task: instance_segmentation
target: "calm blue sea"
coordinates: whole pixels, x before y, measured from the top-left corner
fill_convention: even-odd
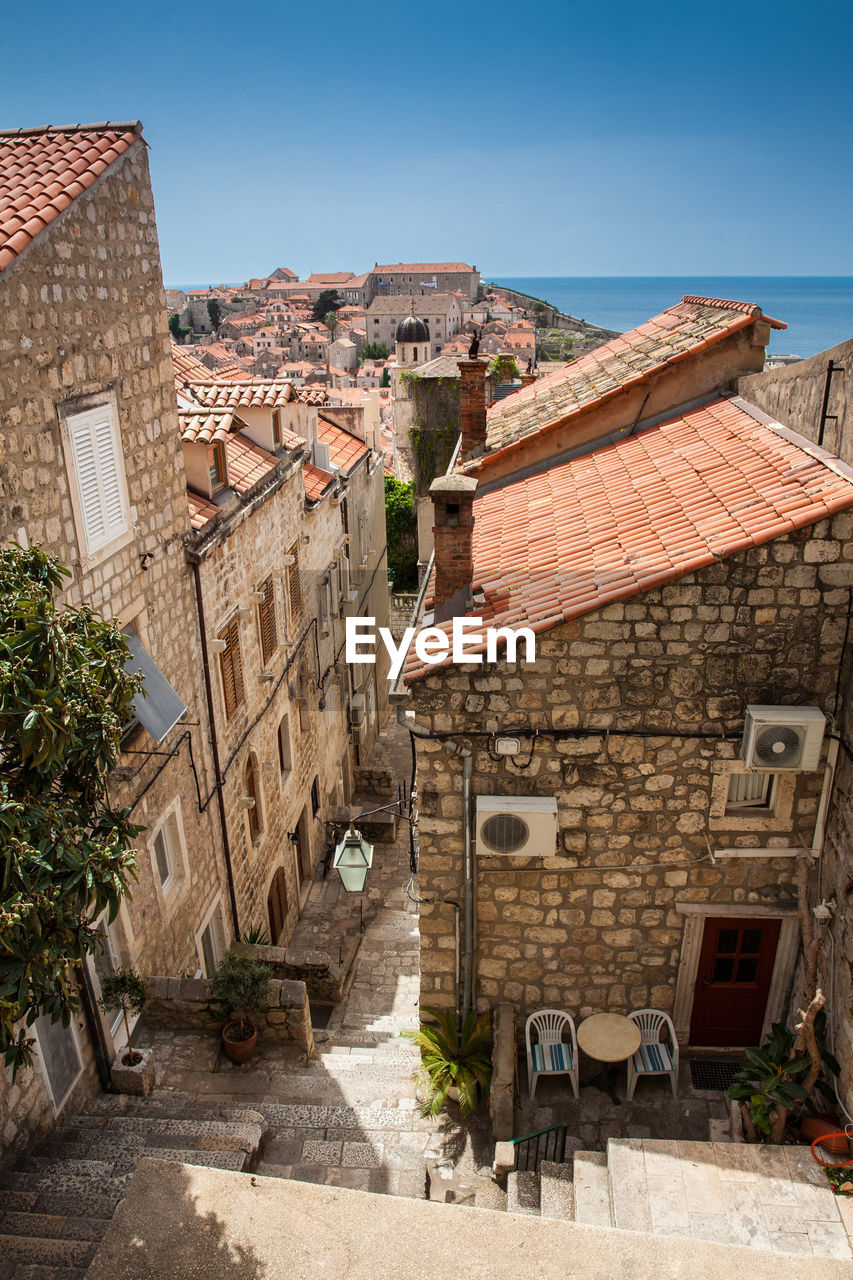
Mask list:
[[[613,330],[626,331],[677,302],[685,293],[759,303],[765,313],[787,323],[788,329],[771,331],[770,350],[807,358],[853,336],[853,277],[561,277],[514,278],[494,277],[494,282],[546,300],[567,313]]]

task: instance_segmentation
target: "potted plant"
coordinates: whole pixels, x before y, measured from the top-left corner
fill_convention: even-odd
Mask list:
[[[250,1060],[254,1053],[257,1041],[257,1030],[248,1016],[249,1012],[266,1006],[267,985],[272,975],[271,967],[249,957],[228,951],[210,981],[210,990],[213,998],[221,1007],[224,1016],[227,1020],[222,1030],[222,1042],[225,1053],[233,1062],[241,1064]]]
[[[131,967],[123,967],[101,981],[101,995],[97,1003],[102,1011],[110,1015],[120,1009],[123,1019],[128,1043],[117,1055],[111,1067],[111,1080],[116,1091],[146,1097],[153,1089],[155,1074],[153,1051],[149,1049],[133,1049],[129,1016],[141,1013],[148,995],[146,984]]]
[[[436,1117],[449,1099],[458,1101],[463,1114],[473,1113],[488,1098],[491,1078],[491,1030],[489,1014],[469,1013],[459,1027],[453,1009],[425,1008],[424,1012],[432,1019],[433,1023],[422,1023],[420,1029],[405,1033],[421,1051],[423,1068],[428,1078],[428,1094],[420,1109],[423,1117]]]
[[[826,1013],[819,1005],[803,1017],[796,1034],[783,1024],[773,1023],[770,1039],[760,1048],[750,1048],[745,1051],[746,1061],[736,1074],[727,1094],[739,1105],[744,1138],[749,1142],[782,1143],[789,1122],[793,1128],[802,1123],[802,1113],[818,1114],[810,1094],[814,1088],[820,1091],[828,1102],[834,1102],[833,1088],[817,1074],[822,1066],[836,1076],[840,1069],[839,1064],[826,1047]]]

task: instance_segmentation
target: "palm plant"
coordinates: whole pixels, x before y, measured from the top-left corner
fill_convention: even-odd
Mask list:
[[[423,1067],[429,1079],[429,1092],[420,1109],[422,1116],[435,1118],[446,1104],[452,1088],[457,1090],[460,1108],[463,1114],[473,1113],[488,1098],[491,1078],[491,1030],[489,1014],[470,1012],[459,1027],[454,1013],[451,1009],[425,1008],[425,1012],[434,1023],[422,1023],[419,1029],[404,1033],[421,1050]]]

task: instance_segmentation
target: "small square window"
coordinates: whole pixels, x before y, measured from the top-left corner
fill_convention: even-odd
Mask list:
[[[776,775],[771,773],[732,774],[729,780],[725,811],[727,816],[754,813],[772,813],[775,805]]]
[[[216,442],[209,448],[208,455],[209,479],[212,494],[226,485],[226,469],[224,448],[221,442]]]
[[[168,888],[172,879],[172,863],[167,832],[169,824],[165,824],[154,838],[154,850],[161,886],[164,891]]]

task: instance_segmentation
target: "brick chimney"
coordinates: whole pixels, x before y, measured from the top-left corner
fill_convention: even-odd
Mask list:
[[[434,596],[434,614],[437,622],[467,613],[472,603],[473,551],[473,503],[477,482],[476,478],[454,473],[435,478],[430,487],[434,510],[434,547],[435,561]]]
[[[525,372],[520,374],[522,388],[533,384],[537,379],[535,374],[531,372]]]
[[[478,358],[459,359],[458,364],[460,376],[461,438],[460,460],[481,454],[485,451],[486,435],[485,373],[486,363]]]

